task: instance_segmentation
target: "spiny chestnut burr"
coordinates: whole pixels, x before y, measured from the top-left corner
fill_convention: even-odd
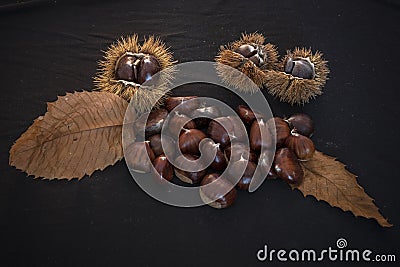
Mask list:
[[[175,167],[174,169],[175,171],[175,175],[182,181],[186,183],[193,184],[200,183],[206,173],[206,169],[196,172],[188,172]],[[198,156],[187,154],[182,154],[175,159],[175,163],[179,166],[179,165],[182,166],[185,159],[186,158],[187,160],[194,161],[198,159]],[[193,163],[195,167],[199,167],[198,163]]]
[[[294,152],[299,160],[305,160],[303,161],[310,160],[313,156],[315,151],[315,147],[313,141],[307,137],[297,133],[293,130],[290,136],[286,139],[286,146]]]
[[[150,142],[150,146],[156,156],[158,156],[162,154],[165,154],[162,145],[161,140],[161,136],[160,134],[156,134],[149,137],[148,140]],[[175,149],[175,141],[170,137],[166,135],[163,135],[163,138],[165,138],[165,142],[164,143],[166,152],[167,151],[174,151]]]
[[[182,124],[184,129],[192,129],[196,128],[196,125],[194,121],[189,119],[189,117],[184,114],[178,113],[180,112],[175,112],[175,115],[174,113],[172,117],[171,115],[167,121],[166,127],[170,133],[172,137],[178,136],[183,130],[181,126]],[[185,121],[189,121],[185,124],[184,123]]]
[[[288,148],[281,148],[275,153],[274,169],[278,177],[282,179],[291,184],[300,184],[304,177],[304,173],[302,168],[297,159],[295,154]]]
[[[254,152],[249,149],[251,148],[242,143],[241,143],[236,142],[229,145],[224,151],[227,160],[234,162],[239,160],[242,158],[247,159],[252,162],[257,163],[257,156]]]
[[[215,156],[212,161],[210,167],[216,171],[224,171],[227,165],[227,161],[224,154],[219,147],[219,144],[214,143],[212,140],[206,140],[202,142],[201,142],[199,148],[200,146],[200,150],[204,151],[205,155],[202,155],[206,161],[211,160],[211,155],[215,148],[216,152]]]
[[[286,139],[290,134],[290,129],[288,124],[286,121],[279,117],[274,117],[268,121],[268,125],[269,125],[271,131],[275,130],[276,131],[276,147],[279,148],[285,145],[285,141]],[[273,120],[275,125],[275,129],[273,127],[272,120]]]
[[[269,148],[273,146],[273,141],[271,133],[269,128],[267,124],[264,120],[265,119],[262,119],[258,121],[257,120],[253,121],[250,131],[250,143],[251,149],[257,152],[259,152],[260,151],[262,147]],[[262,132],[264,136],[264,138],[263,139],[261,133]]]
[[[139,68],[137,72],[137,80],[139,84],[142,84],[147,81],[151,79],[153,75],[160,71],[161,67],[159,63],[155,57],[151,55],[144,55],[140,61]]]
[[[152,111],[150,113],[143,114],[143,115],[139,117],[135,124],[136,129],[141,129],[145,128],[145,134],[146,138],[153,135],[161,133],[161,130],[165,121],[165,120],[168,115],[168,111],[164,108],[160,108]],[[146,122],[146,118],[147,114],[148,114],[148,117]]]
[[[234,203],[237,194],[236,190],[231,183],[227,180],[221,177],[216,173],[207,174],[203,179],[201,183],[202,186],[212,183],[212,187],[200,187],[199,191],[201,199],[206,203],[212,207],[218,209],[226,208],[230,206]],[[223,196],[221,192],[229,190],[229,188],[233,188],[224,195]],[[209,202],[215,198],[217,199],[215,201]]]
[[[168,97],[165,101],[165,105],[166,109],[170,112],[176,107],[179,106],[177,111],[181,113],[189,115],[192,112],[199,107],[199,102],[200,101],[196,100],[197,96],[185,96],[183,97]],[[189,100],[194,100],[192,101],[187,101]]]
[[[310,60],[309,58],[296,58],[288,57],[286,60],[284,69],[286,73],[293,75],[293,76],[305,79],[314,79],[315,75],[315,70],[314,65]]]
[[[146,173],[150,172],[152,162],[155,158],[154,154],[152,150],[149,145],[149,141],[145,141],[143,142],[135,142],[128,146],[125,152],[125,158],[127,162],[129,168],[137,172],[142,173]]]
[[[191,118],[194,118],[195,123],[198,128],[207,128],[211,120],[220,116],[220,112],[218,108],[214,106],[208,106],[206,107],[201,107],[197,109],[194,110],[191,114]]]
[[[286,120],[291,128],[291,129],[295,129],[296,132],[302,135],[309,137],[311,137],[314,131],[314,125],[312,120],[308,115],[303,113],[298,113],[300,114],[295,114],[290,117]]]
[[[245,170],[243,174],[237,184],[236,184],[239,189],[247,190],[249,187],[251,181],[255,172],[257,166],[254,162],[248,161],[242,158],[242,159],[232,163],[228,168],[228,174],[231,179],[233,179],[237,178],[237,175],[241,173],[240,170],[244,167],[242,166],[246,165]]]
[[[156,177],[162,179],[160,180],[164,179],[168,181],[171,181],[173,177],[174,172],[173,167],[168,160],[164,154],[163,154],[159,156],[153,161],[153,164]]]
[[[179,147],[182,153],[185,154],[190,154],[195,155],[199,154],[199,145],[201,141],[202,140],[207,137],[203,132],[197,129],[184,129],[182,133],[179,137]]]

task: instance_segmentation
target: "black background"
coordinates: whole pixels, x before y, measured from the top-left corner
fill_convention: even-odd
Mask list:
[[[400,10],[396,2],[368,1],[209,1],[178,1],[33,1],[15,5],[6,0],[0,8],[0,121],[0,235],[1,241],[0,266],[115,265],[152,266],[158,265],[195,266],[241,266],[272,265],[256,261],[256,252],[266,244],[272,249],[333,248],[338,237],[347,238],[349,248],[370,249],[377,253],[400,255],[399,176],[399,86]],[[240,192],[235,206],[223,211],[207,207],[193,208],[176,208],[158,202],[144,193],[132,179],[124,161],[79,181],[56,181],[36,180],[8,165],[8,151],[12,144],[29,126],[35,118],[46,113],[46,102],[55,101],[57,96],[77,90],[91,90],[98,61],[111,43],[122,35],[137,33],[141,36],[153,34],[160,36],[172,50],[175,58],[181,62],[214,59],[220,45],[237,39],[243,31],[263,33],[269,42],[277,45],[281,55],[296,46],[303,46],[322,51],[329,62],[331,73],[323,95],[303,107],[293,107],[274,99],[264,92],[275,115],[284,116],[301,110],[311,115],[317,127],[313,139],[318,149],[345,162],[349,170],[359,175],[359,182],[376,201],[382,212],[395,226],[389,229],[382,228],[373,220],[358,218],[311,197],[304,198],[299,191],[292,192],[282,181],[268,181],[254,193]]]

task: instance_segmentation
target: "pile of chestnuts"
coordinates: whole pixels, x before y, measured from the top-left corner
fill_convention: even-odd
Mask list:
[[[299,161],[306,161],[312,158],[315,151],[314,143],[311,139],[314,129],[312,120],[305,114],[296,114],[286,119],[275,117],[266,120],[263,115],[243,105],[238,106],[236,110],[238,116],[221,116],[220,110],[213,106],[204,106],[200,101],[196,101],[196,96],[172,97],[167,98],[164,106],[152,111],[146,116],[137,118],[134,127],[144,127],[144,136],[128,146],[125,152],[128,165],[134,171],[142,173],[153,173],[154,178],[163,182],[174,182],[174,176],[184,183],[196,185],[205,185],[215,181],[215,186],[222,188],[233,188],[224,195],[218,195],[210,189],[200,189],[200,196],[204,202],[215,208],[225,208],[231,206],[235,201],[238,189],[247,190],[255,174],[258,165],[268,179],[279,178],[291,184],[300,184],[304,178],[304,173]],[[182,162],[189,160],[201,164],[195,160],[203,156],[207,159],[209,151],[216,151],[212,158],[208,158],[209,166],[200,166],[199,171],[189,172],[180,168]],[[237,175],[239,169],[246,170],[234,186],[229,177]],[[175,159],[175,167],[167,160],[171,157]],[[166,141],[161,144],[161,130]],[[171,136],[179,136],[177,144]],[[242,141],[248,138],[249,146],[245,145]],[[229,179],[220,179],[222,174],[227,175]],[[261,132],[267,133],[265,139],[261,138]],[[179,112],[172,110],[179,105]],[[179,156],[176,152],[177,147],[181,152]],[[209,199],[217,199],[210,203]]]

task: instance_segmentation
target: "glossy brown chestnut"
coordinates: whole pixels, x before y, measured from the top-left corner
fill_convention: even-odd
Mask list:
[[[199,102],[198,100],[187,102],[189,100],[195,99],[198,97],[196,96],[186,96],[182,97],[168,97],[165,102],[165,106],[168,111],[170,112],[176,107],[179,105],[178,112],[181,113],[188,115],[196,109],[199,108]]]
[[[251,125],[252,123],[256,118],[255,113],[248,107],[243,105],[239,105],[236,109],[236,111],[243,122],[247,125]]]
[[[231,139],[239,142],[245,140],[247,137],[247,133],[244,127],[239,127],[243,124],[238,116],[229,116],[225,117],[220,117],[210,122],[207,132],[211,139],[213,139],[215,143],[220,143],[221,148],[225,148],[231,141]],[[226,129],[221,125],[225,125]]]
[[[286,121],[279,117],[274,117],[268,121],[268,124],[272,133],[273,129],[274,130],[272,126],[273,126],[272,121],[273,120],[275,125],[276,137],[276,147],[279,148],[285,145],[285,141],[286,139],[290,134],[290,129],[288,124]]]
[[[151,79],[153,75],[160,71],[161,67],[159,63],[155,57],[151,55],[146,55],[141,58],[137,75],[137,79],[139,83],[140,84],[141,84]]]
[[[184,129],[182,133],[179,137],[179,147],[182,153],[185,154],[189,154],[196,155],[200,153],[199,148],[199,144],[203,139],[207,137],[203,132],[197,129]]]
[[[135,125],[136,129],[141,129],[145,128],[145,134],[146,138],[153,135],[158,134],[160,133],[168,113],[167,109],[161,108],[152,111],[148,113],[142,115],[136,120]],[[148,115],[147,122],[146,120],[147,114]]]
[[[242,169],[244,164],[246,164],[246,167],[244,172],[237,184],[237,187],[240,189],[247,190],[249,187],[251,181],[255,172],[257,165],[253,162],[247,161],[243,159],[241,159],[231,164],[228,169],[228,174],[231,179],[235,179],[238,174],[240,174],[240,170]]]
[[[313,141],[307,137],[292,131],[292,133],[286,140],[286,146],[294,152],[299,160],[310,160],[313,156],[315,151],[315,147]]]
[[[189,117],[184,114],[178,113],[180,112],[175,112],[173,116],[169,116],[171,117],[167,120],[167,125],[165,125],[168,130],[173,137],[177,136],[184,131],[182,130],[184,129],[192,129],[196,128],[196,125],[194,121],[189,119]],[[184,125],[182,124],[186,121],[189,121],[185,124]],[[183,125],[182,129],[182,127],[179,125]]]
[[[273,151],[268,149],[264,149],[260,154],[258,161],[258,165],[259,165],[263,173],[266,174],[270,173],[271,169],[273,169],[274,153]]]
[[[250,145],[251,149],[257,152],[261,151],[261,147],[270,148],[273,146],[273,139],[268,126],[266,122],[262,119],[258,121],[257,120],[253,121],[253,122],[250,129]],[[261,132],[263,132],[265,137],[263,140],[261,137]]]
[[[194,110],[191,114],[191,118],[194,118],[195,123],[198,128],[207,128],[211,120],[220,116],[220,112],[218,108],[213,106],[208,106],[206,107],[201,107],[197,109]]]
[[[143,142],[135,142],[130,145],[126,148],[125,154],[125,158],[130,169],[140,173],[147,173],[151,171],[151,166],[152,162],[155,158],[154,154],[152,150],[149,145],[149,141],[145,141]]]
[[[160,134],[156,134],[149,137],[148,140],[150,142],[150,146],[156,156],[158,156],[162,154],[165,154],[162,145],[161,140],[161,136]],[[166,139],[164,143],[165,145],[165,150],[168,151],[174,151],[173,153],[169,153],[168,155],[172,155],[176,153],[175,141],[170,137],[166,135],[165,135],[162,137]]]
[[[168,160],[164,154],[163,154],[159,156],[153,161],[153,164],[156,177],[162,179],[160,180],[164,179],[168,181],[171,181],[173,177],[174,172],[173,167]]]
[[[200,183],[206,173],[206,169],[196,172],[190,172],[184,171],[176,167],[174,168],[175,172],[175,175],[182,181],[186,183],[193,184]],[[198,159],[198,156],[187,154],[182,154],[176,158],[175,162],[179,167],[179,165],[183,165],[184,158],[188,159],[189,160],[194,161]],[[199,166],[198,163],[192,163],[196,166],[195,167]]]
[[[121,80],[129,81],[133,82],[134,80],[136,83],[136,79],[134,73],[133,67],[137,59],[135,56],[131,55],[123,55],[118,61],[116,65],[115,76],[116,74],[116,79]]]
[[[214,143],[212,140],[206,140],[202,142],[201,141],[200,146],[199,146],[201,150],[205,152],[204,157],[204,159],[208,161],[211,160],[210,156],[214,154],[212,153],[216,148],[216,153],[214,158],[210,166],[213,169],[217,171],[224,171],[227,165],[227,161],[224,154],[219,147],[219,144]]]
[[[284,67],[285,72],[299,78],[308,79],[314,79],[315,75],[315,69],[314,65],[310,60],[309,58],[298,58],[294,59],[290,57],[286,60],[285,65],[285,69]]]
[[[291,129],[295,129],[297,133],[309,137],[311,137],[314,131],[314,125],[312,120],[308,115],[303,113],[298,113],[300,114],[295,114],[288,118],[287,121],[288,122]]]
[[[227,159],[228,160],[234,162],[239,160],[240,158],[244,158],[244,159],[248,158],[248,160],[252,162],[257,163],[257,154],[250,150],[250,147],[247,147],[245,144],[236,142],[231,144],[224,150],[224,152]]]
[[[237,48],[235,51],[236,52],[247,58],[248,58],[256,54],[257,54],[257,49],[253,46],[248,44],[244,44]]]
[[[212,187],[208,188],[200,187],[200,196],[204,203],[206,203],[212,207],[219,209],[226,208],[230,206],[234,203],[237,194],[236,190],[230,182],[226,179],[222,179],[219,175],[215,173],[207,174],[203,179],[201,183],[202,186],[214,182]],[[229,188],[233,188],[224,195],[219,192],[223,192],[229,190]],[[211,203],[210,201],[215,198],[217,199]]]
[[[284,180],[289,183],[294,184],[300,184],[304,177],[304,173],[302,168],[297,159],[295,154],[288,148],[281,148],[276,152],[274,164],[274,169],[278,177]]]

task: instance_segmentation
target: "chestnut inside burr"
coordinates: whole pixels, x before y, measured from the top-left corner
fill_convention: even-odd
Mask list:
[[[115,75],[116,79],[128,82],[132,82],[138,84],[142,84],[152,78],[152,76],[161,70],[161,67],[157,59],[152,55],[145,54],[141,53],[135,53],[127,52],[119,58],[116,64],[115,69]]]
[[[266,60],[265,55],[261,48],[257,45],[253,44],[243,44],[234,51],[240,54],[244,57],[249,59],[251,61],[257,66],[260,67],[264,62]]]
[[[290,74],[296,77],[306,79],[314,79],[315,77],[315,69],[314,65],[310,60],[309,58],[294,58],[288,57],[285,63],[284,70],[287,74]]]

